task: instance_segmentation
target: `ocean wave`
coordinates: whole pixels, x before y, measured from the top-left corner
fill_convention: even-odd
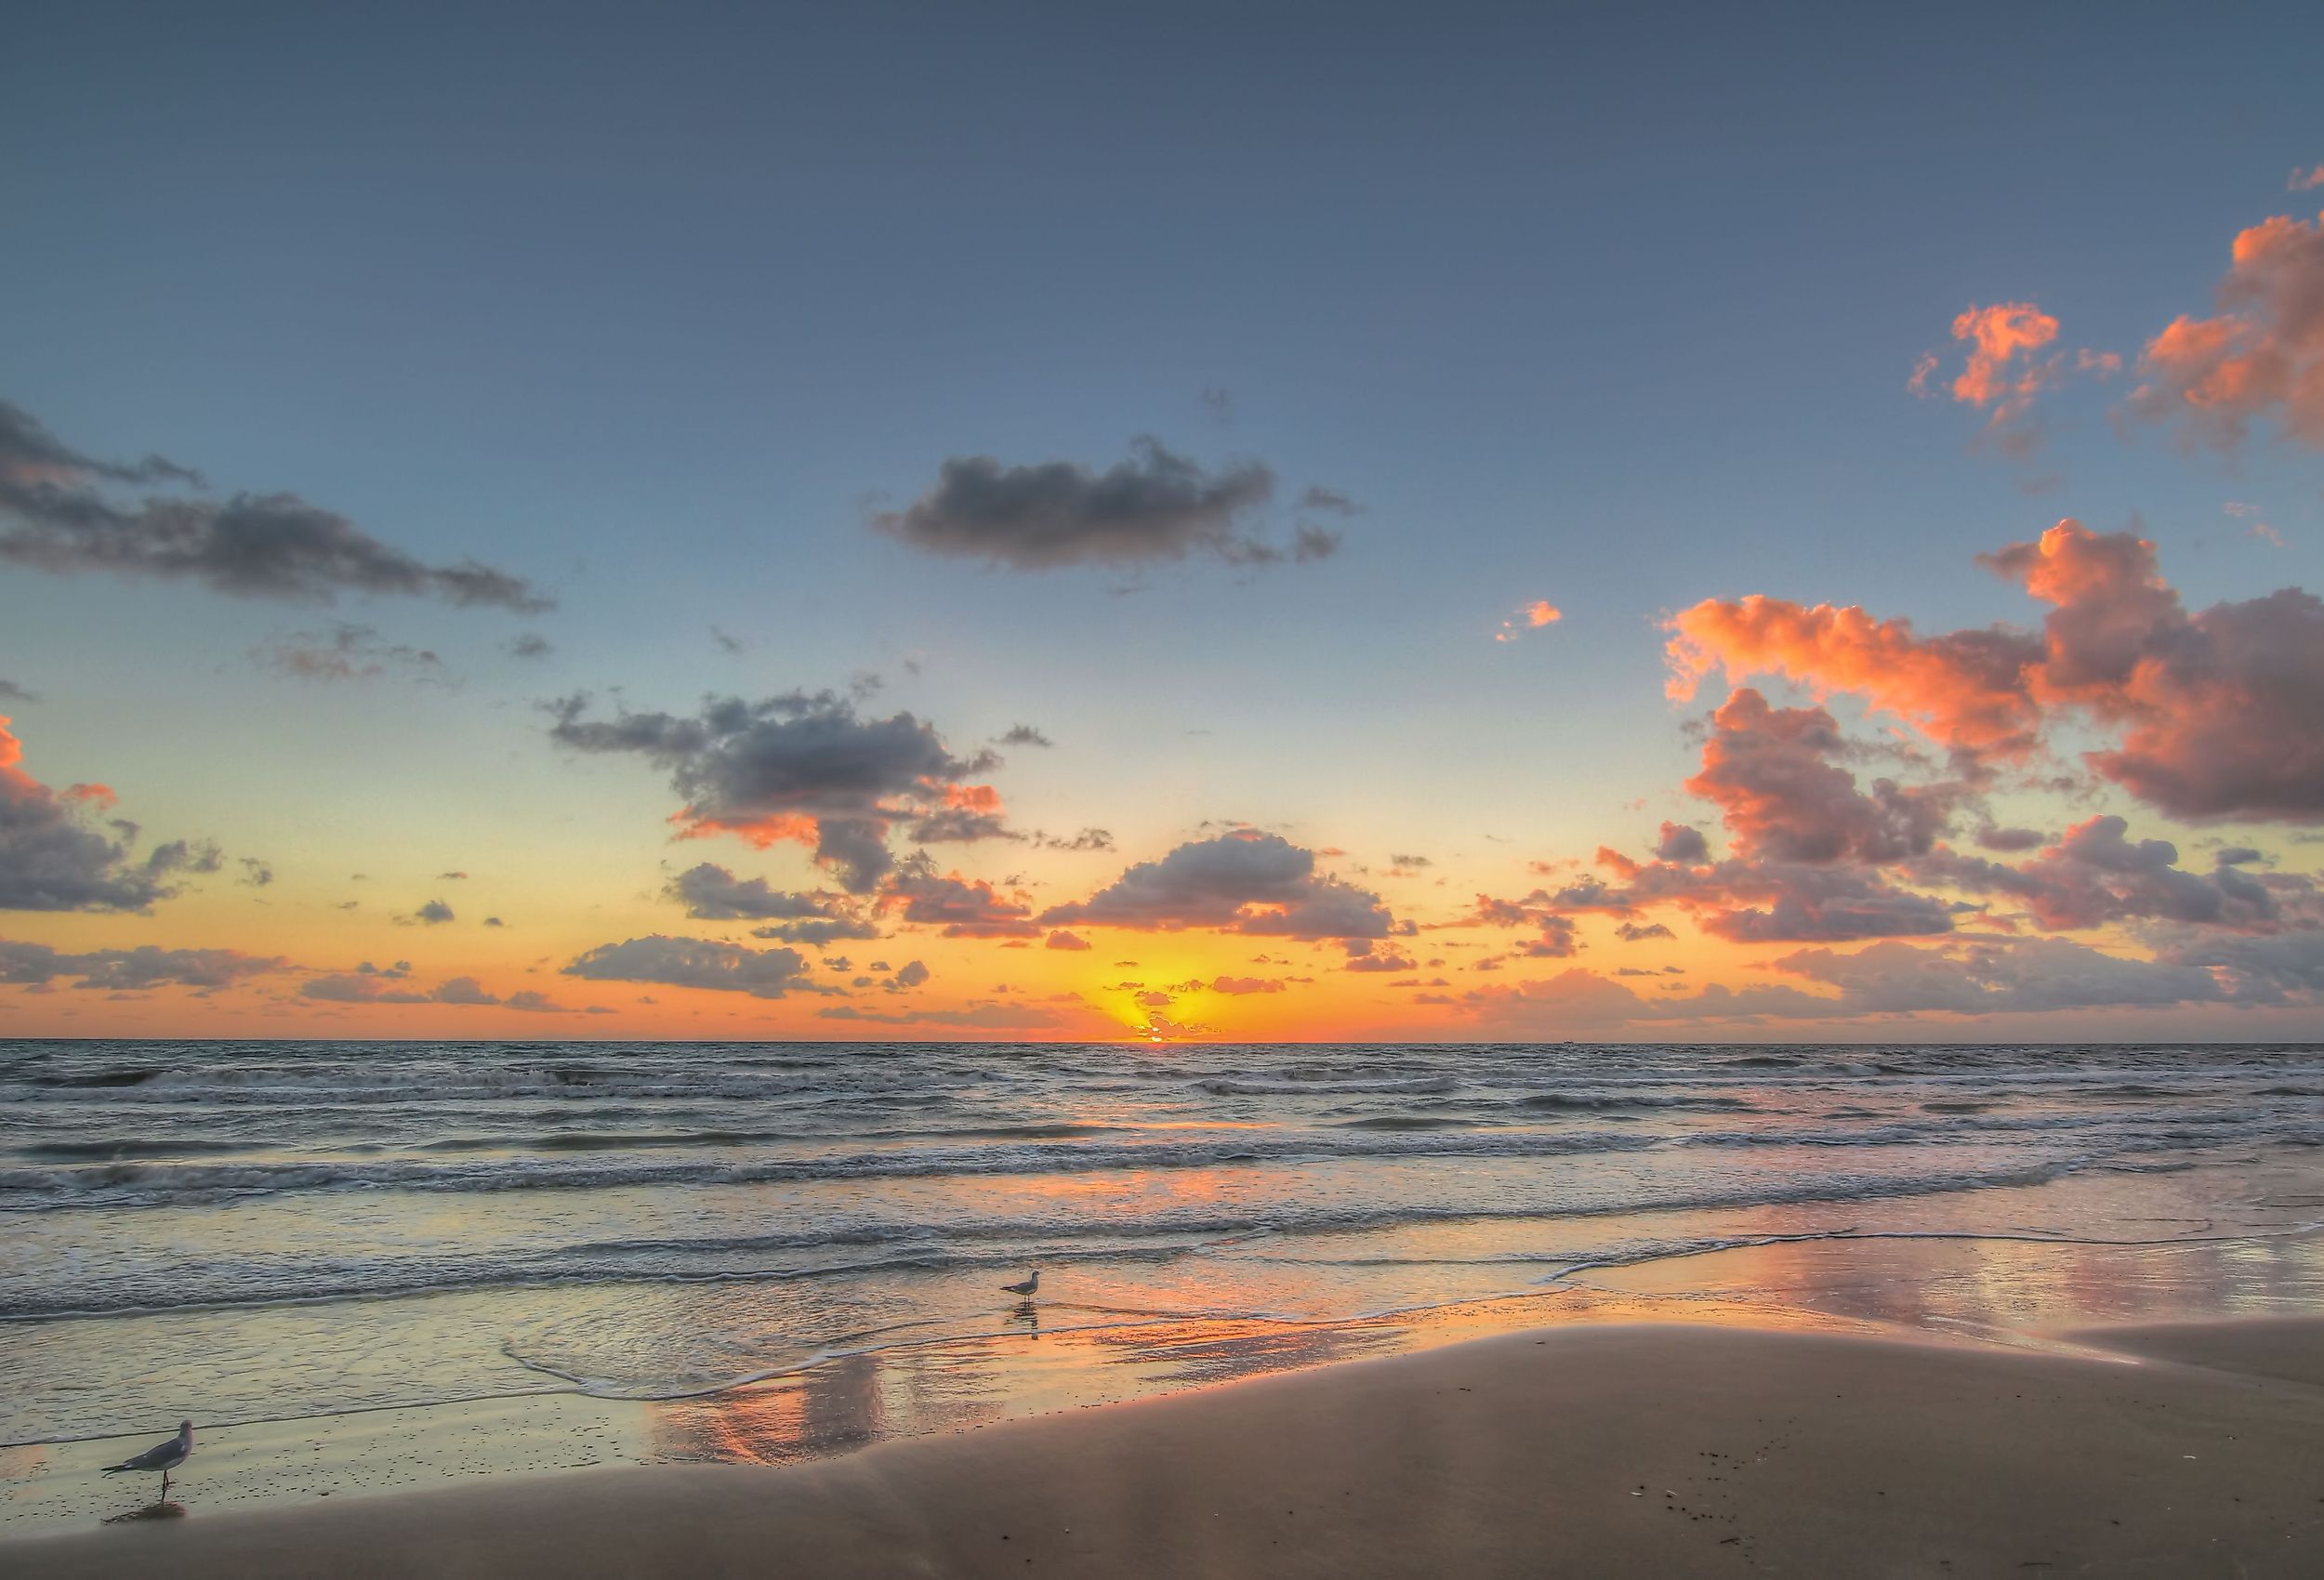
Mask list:
[[[416,1161],[267,1161],[209,1165],[123,1162],[49,1169],[0,1167],[0,1207],[18,1210],[99,1206],[129,1207],[214,1202],[254,1193],[360,1188],[449,1192],[486,1192],[668,1185],[722,1185],[981,1175],[1077,1173],[1118,1169],[1189,1169],[1241,1162],[1452,1157],[1546,1157],[1642,1150],[1660,1143],[1656,1137],[1607,1132],[1500,1132],[1469,1135],[1301,1135],[1132,1144],[1024,1144],[834,1153],[799,1158],[574,1162],[511,1158],[469,1164]]]
[[[195,1256],[139,1271],[79,1278],[70,1284],[0,1292],[0,1320],[15,1322],[410,1297],[548,1286],[769,1282],[950,1272],[1056,1262],[1147,1261],[1257,1250],[1302,1240],[1437,1224],[1539,1222],[1552,1234],[1559,1221],[1650,1213],[1875,1202],[2047,1182],[2093,1165],[2088,1158],[1908,1176],[1844,1174],[1780,1177],[1726,1186],[1638,1191],[1615,1200],[1576,1204],[1256,1205],[1239,1211],[1193,1206],[1096,1224],[1077,1214],[962,1220],[940,1226],[897,1219],[735,1236],[651,1236],[588,1242],[464,1262],[428,1258],[255,1271],[238,1260],[209,1266]],[[1560,1253],[1522,1259],[1579,1265],[1591,1259]]]

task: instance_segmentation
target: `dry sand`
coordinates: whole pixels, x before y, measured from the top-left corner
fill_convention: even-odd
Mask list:
[[[452,1490],[167,1521],[0,1545],[0,1575],[82,1576],[526,1576],[1254,1575],[2324,1575],[2324,1323],[2267,1323],[2082,1336],[2148,1358],[2085,1358],[1801,1334],[1650,1326],[1589,1327],[1529,1334],[877,1447],[845,1458],[790,1468],[656,1467],[497,1481]]]

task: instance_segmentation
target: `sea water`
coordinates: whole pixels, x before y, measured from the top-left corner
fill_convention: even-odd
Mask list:
[[[150,1421],[251,1422],[546,1391],[673,1400],[900,1347],[1013,1333],[1182,1334],[1194,1320],[1256,1351],[1271,1331],[1587,1288],[1846,1310],[1871,1320],[1996,1331],[2086,1321],[2324,1310],[2324,1048],[2314,1047],[1854,1047],[199,1042],[0,1042],[0,1443],[62,1442]],[[997,1288],[1039,1271],[1041,1301],[1023,1310]]]

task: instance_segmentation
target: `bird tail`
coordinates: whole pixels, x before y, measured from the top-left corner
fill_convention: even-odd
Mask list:
[[[102,1474],[111,1474],[125,1471],[130,1468],[126,1463],[113,1466],[102,1468]]]

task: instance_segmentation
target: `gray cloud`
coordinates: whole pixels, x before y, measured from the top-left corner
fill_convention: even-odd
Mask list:
[[[563,974],[589,980],[641,982],[746,994],[764,999],[780,998],[794,991],[815,991],[805,980],[809,968],[803,956],[791,948],[753,949],[722,941],[655,934],[601,945],[578,956],[562,968]]]
[[[451,907],[441,900],[430,900],[420,906],[416,914],[416,919],[424,925],[434,926],[448,923],[455,919],[455,913]]]
[[[943,463],[936,486],[902,511],[874,515],[871,525],[927,553],[981,560],[1017,570],[1044,570],[1073,565],[1127,565],[1208,556],[1236,566],[1319,558],[1338,546],[1334,534],[1305,525],[1288,553],[1245,530],[1274,494],[1275,475],[1262,463],[1244,459],[1213,472],[1147,437],[1133,441],[1131,457],[1100,473],[1070,462],[1006,467],[989,456],[954,457]]]
[[[44,944],[0,940],[0,984],[45,985],[59,978],[75,977],[79,989],[131,991],[173,984],[207,990],[227,987],[245,979],[287,969],[290,962],[281,957],[257,957],[229,949],[165,949],[150,945],[68,954]]]
[[[270,862],[258,858],[245,857],[239,859],[244,874],[239,882],[247,887],[262,888],[271,885],[275,880],[275,874]]]
[[[1027,905],[999,895],[989,882],[939,874],[926,856],[916,856],[902,864],[880,896],[882,910],[898,909],[906,923],[941,927],[944,936],[960,938],[1026,938],[1039,935]]]
[[[112,805],[112,793],[101,786],[77,784],[59,793],[17,768],[22,750],[15,735],[0,726],[0,910],[45,911],[142,911],[177,891],[167,880],[178,870],[200,870],[204,860],[215,870],[216,848],[205,843],[197,848],[182,840],[158,847],[142,863],[133,859],[130,847],[136,826],[117,822],[112,826],[120,837],[110,837],[90,824],[90,813]]]
[[[329,602],[340,592],[436,597],[457,605],[495,605],[529,612],[552,603],[518,577],[471,560],[434,567],[370,536],[345,518],[289,494],[240,494],[221,502],[188,497],[148,496],[132,505],[121,503],[113,491],[131,486],[172,483],[201,489],[199,474],[154,455],[135,464],[109,463],[72,450],[20,408],[0,401],[0,560],[56,573],[100,571],[197,581],[226,594]]]
[[[886,843],[893,822],[911,818],[920,826],[952,810],[991,819],[994,826],[968,828],[947,821],[935,833],[949,838],[988,837],[1000,833],[993,801],[972,797],[965,808],[948,802],[946,792],[1000,762],[989,750],[956,758],[931,726],[905,712],[884,719],[863,718],[851,700],[829,692],[792,692],[755,702],[714,698],[693,718],[622,711],[610,720],[587,719],[588,699],[577,695],[552,704],[552,739],[575,751],[637,754],[670,773],[673,787],[685,804],[680,819],[693,832],[727,831],[762,845],[781,838],[812,842],[817,860],[837,871],[851,893],[870,893],[893,863]]]
[[[507,644],[509,655],[522,659],[535,659],[548,656],[554,650],[553,645],[545,638],[536,633],[522,633]]]
[[[751,920],[770,924],[752,930],[755,937],[821,946],[841,939],[872,939],[881,936],[877,927],[850,908],[842,897],[817,892],[786,892],[772,889],[763,878],[741,879],[722,866],[705,862],[677,876],[666,886],[665,894],[685,905],[690,917],[713,920]]]
[[[1005,745],[1018,745],[1046,747],[1053,746],[1053,742],[1039,730],[1030,725],[1019,724],[1014,726],[999,738],[999,744]],[[0,691],[0,695],[5,695],[6,691]]]
[[[336,623],[328,631],[304,631],[281,634],[253,652],[252,657],[263,667],[295,678],[323,681],[352,680],[377,678],[393,670],[419,677],[440,674],[443,664],[434,651],[384,641],[374,627],[358,624]]]
[[[1845,955],[1821,949],[1802,951],[1773,962],[1775,969],[1840,988],[1842,1005],[1852,1013],[1909,1013],[1943,1011],[1971,1014],[2214,1002],[2226,995],[2211,972],[2196,966],[2120,958],[2064,939],[2028,938],[1992,943],[1929,947],[1885,941]]]
[[[0,678],[0,701],[9,701],[26,703],[37,702],[38,698],[34,693],[9,680]]]
[[[1240,829],[1210,839],[1182,845],[1158,861],[1138,863],[1088,901],[1053,907],[1037,918],[1043,926],[1076,923],[1144,929],[1213,928],[1248,934],[1309,939],[1372,939],[1387,937],[1395,923],[1378,895],[1334,878],[1316,876],[1314,852],[1290,844],[1278,836]]]

